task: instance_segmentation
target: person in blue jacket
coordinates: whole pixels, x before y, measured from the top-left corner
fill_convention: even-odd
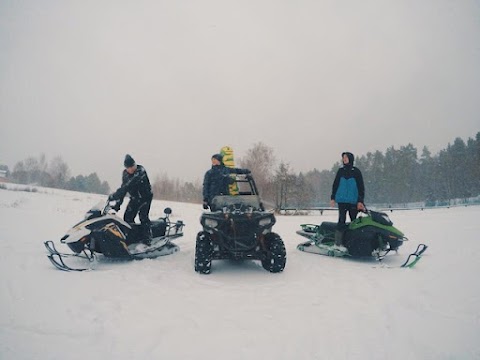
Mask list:
[[[341,238],[346,227],[346,223],[347,211],[352,222],[356,218],[359,211],[365,210],[364,199],[365,191],[363,177],[361,172],[358,168],[354,166],[354,155],[349,152],[342,152],[342,158],[343,166],[338,170],[333,184],[332,189],[330,205],[333,207],[336,203],[338,204],[339,216],[337,226],[337,230],[336,237],[336,244],[340,246]]]

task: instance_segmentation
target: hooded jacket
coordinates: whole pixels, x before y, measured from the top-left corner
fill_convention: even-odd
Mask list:
[[[230,176],[230,174],[246,174],[250,172],[246,169],[232,168],[227,167],[222,164],[212,166],[210,170],[205,173],[203,184],[203,199],[210,205],[213,198],[218,195],[229,195],[229,190],[228,186],[234,181]]]
[[[344,164],[337,172],[332,188],[331,199],[336,201],[338,203],[357,204],[359,202],[363,203],[365,192],[363,178],[360,170],[354,166],[354,154],[346,152],[341,155],[347,155],[349,162],[348,164]]]

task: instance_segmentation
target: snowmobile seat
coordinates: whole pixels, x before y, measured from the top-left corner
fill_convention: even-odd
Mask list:
[[[167,224],[165,220],[161,218],[154,221],[152,221],[151,225],[152,235],[154,238],[157,237],[164,236],[166,232]]]
[[[335,238],[335,233],[337,229],[337,223],[335,222],[329,222],[323,221],[319,226],[317,232],[321,235],[323,236],[322,243],[330,242],[334,242]]]

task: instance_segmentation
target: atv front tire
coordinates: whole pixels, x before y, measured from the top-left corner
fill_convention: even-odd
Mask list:
[[[195,259],[195,271],[204,274],[209,274],[211,270],[211,266],[213,250],[213,244],[209,233],[203,231],[198,233],[196,240]]]
[[[285,267],[286,263],[286,250],[283,241],[279,235],[275,233],[270,233],[265,236],[266,248],[266,259],[262,260],[262,265],[264,269],[269,271],[273,273],[277,273],[283,271]]]

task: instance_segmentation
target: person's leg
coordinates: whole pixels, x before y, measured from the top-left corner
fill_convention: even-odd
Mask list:
[[[340,203],[338,203],[338,208],[339,214],[337,226],[337,229],[340,229],[344,227],[345,225],[348,207],[348,204]]]
[[[139,218],[142,225],[142,227],[144,234],[146,240],[145,243],[150,244],[152,239],[151,222],[149,218],[149,213],[151,205],[152,200],[151,198],[141,204],[139,208]]]
[[[337,224],[337,228],[335,232],[335,245],[337,246],[341,246],[343,242],[343,237],[346,227],[346,223],[345,225],[348,208],[348,204],[340,203],[338,203],[339,215],[338,223]]]
[[[348,211],[349,215],[351,221],[355,220],[358,214],[358,212],[356,204],[350,204]]]
[[[140,204],[138,200],[134,199],[130,199],[124,214],[124,220],[128,223],[134,223],[134,220],[139,211]]]
[[[139,208],[139,218],[142,225],[146,225],[150,226],[151,222],[149,218],[149,213],[151,205],[151,201],[153,200],[149,200],[149,201],[142,203],[140,207]]]

